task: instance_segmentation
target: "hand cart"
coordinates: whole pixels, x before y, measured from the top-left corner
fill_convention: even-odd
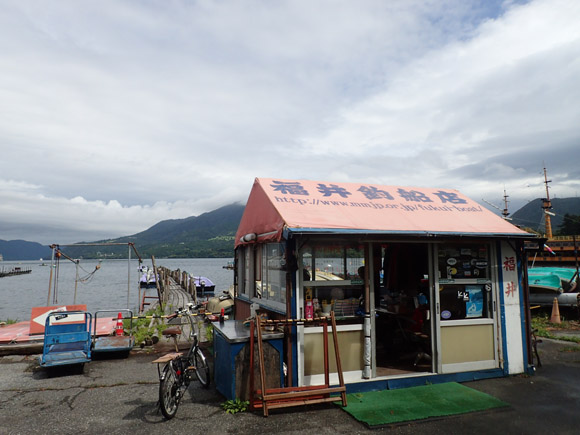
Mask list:
[[[41,367],[48,367],[81,364],[91,361],[91,336],[92,316],[90,313],[82,311],[56,311],[48,314],[45,323],[45,330],[43,352],[40,358],[40,363]]]

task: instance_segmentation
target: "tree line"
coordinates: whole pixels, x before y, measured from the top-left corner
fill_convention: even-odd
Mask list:
[[[557,235],[562,236],[576,235],[580,235],[580,215],[575,215],[566,213],[563,218],[563,222],[558,228]]]

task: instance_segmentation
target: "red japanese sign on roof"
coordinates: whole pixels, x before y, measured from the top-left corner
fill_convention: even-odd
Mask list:
[[[417,234],[463,234],[520,237],[531,236],[463,195],[458,190],[375,185],[371,183],[341,183],[304,180],[289,180],[256,178],[236,236],[236,245],[243,243],[240,239],[247,234],[256,234],[260,240],[280,240],[285,229],[291,232],[318,232],[327,230],[334,233],[365,231],[389,234],[398,233]]]

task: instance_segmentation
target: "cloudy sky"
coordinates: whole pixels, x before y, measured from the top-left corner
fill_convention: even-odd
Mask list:
[[[510,212],[544,195],[542,168],[547,167],[554,197],[579,196],[580,192],[580,2],[574,0],[498,1],[436,0],[307,0],[280,1],[56,0],[2,0],[0,6],[0,240],[22,239],[48,244],[96,240],[138,233],[162,220],[186,218],[235,202],[245,203],[255,177],[353,182],[456,189],[486,206],[482,199],[501,207],[504,187],[510,197]]]

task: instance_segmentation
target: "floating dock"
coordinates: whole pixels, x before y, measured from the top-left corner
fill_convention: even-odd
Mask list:
[[[7,269],[7,270],[3,268],[0,272],[0,278],[2,277],[13,276],[17,275],[28,274],[32,272],[32,268],[11,267],[13,268]]]

